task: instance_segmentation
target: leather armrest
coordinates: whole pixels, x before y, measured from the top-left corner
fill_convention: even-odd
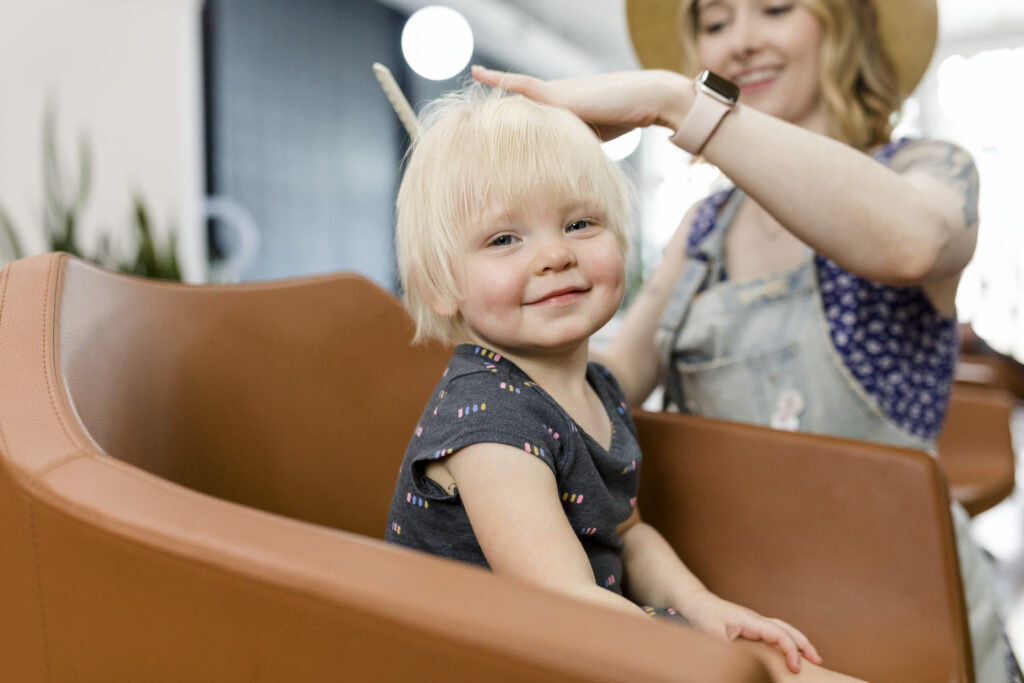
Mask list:
[[[934,459],[922,452],[836,438],[788,432],[685,415],[634,412],[644,457],[639,502],[642,517],[661,531],[696,575],[719,595],[794,624],[812,640],[830,668],[870,680],[968,680],[972,665],[959,571],[945,482]]]

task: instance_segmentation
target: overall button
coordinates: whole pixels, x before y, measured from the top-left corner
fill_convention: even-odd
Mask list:
[[[803,411],[805,404],[802,393],[794,389],[786,389],[778,394],[775,411],[770,420],[770,425],[776,429],[788,431],[797,431],[799,427],[799,414]]]
[[[780,414],[793,415],[799,415],[803,410],[805,406],[804,397],[800,391],[793,389],[784,389],[778,396],[776,406],[776,412]]]
[[[799,418],[795,415],[791,414],[775,413],[770,420],[770,426],[775,429],[786,431],[798,431],[799,427]]]

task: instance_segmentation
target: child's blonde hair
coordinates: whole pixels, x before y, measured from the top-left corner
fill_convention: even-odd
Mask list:
[[[632,189],[619,167],[605,155],[594,132],[572,113],[516,95],[475,84],[443,96],[428,104],[420,115],[421,133],[410,149],[398,195],[396,211],[396,254],[406,305],[416,324],[416,341],[435,339],[448,343],[456,342],[462,322],[457,309],[461,296],[459,279],[467,225],[489,210],[508,210],[543,196],[559,204],[577,201],[600,208],[605,214],[597,217],[614,232],[624,256],[628,250]]]
[[[893,129],[892,121],[907,94],[900,91],[895,71],[883,52],[877,29],[876,15],[872,3],[861,0],[800,0],[822,23],[824,31],[821,53],[820,78],[829,136],[862,150],[889,141]],[[699,62],[697,52],[698,27],[696,14],[697,0],[688,0],[681,4],[679,13],[681,44],[683,55],[682,73],[692,77],[697,73]]]

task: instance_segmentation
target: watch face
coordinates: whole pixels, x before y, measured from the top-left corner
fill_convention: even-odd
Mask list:
[[[709,70],[704,70],[699,76],[698,81],[730,104],[735,104],[739,97],[739,89],[737,85],[731,81]]]

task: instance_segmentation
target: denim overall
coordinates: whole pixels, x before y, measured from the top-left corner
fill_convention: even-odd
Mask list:
[[[822,306],[813,251],[806,247],[798,268],[746,282],[720,281],[724,262],[724,236],[745,196],[738,188],[721,208],[715,229],[701,242],[700,253],[689,257],[663,314],[656,339],[666,370],[665,400],[682,412],[791,430],[813,432],[925,450],[934,453],[934,442],[909,433],[886,417],[844,364],[833,345],[829,324]],[[968,514],[954,501],[952,511],[970,625],[977,682],[1007,681],[1006,644],[997,616],[992,572],[969,534]]]

